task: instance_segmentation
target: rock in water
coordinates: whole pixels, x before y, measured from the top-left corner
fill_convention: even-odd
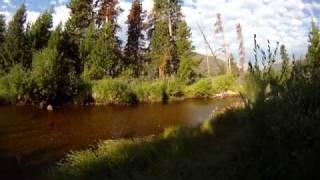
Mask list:
[[[54,110],[52,105],[48,105],[47,108],[48,111],[53,111]]]
[[[40,105],[39,105],[41,109],[43,109],[47,106],[44,105],[48,104],[44,101],[40,102]]]

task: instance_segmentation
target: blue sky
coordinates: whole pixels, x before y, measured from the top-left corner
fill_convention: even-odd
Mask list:
[[[268,39],[275,43],[278,41],[286,45],[290,53],[294,53],[298,56],[304,54],[307,48],[308,32],[310,27],[310,23],[312,19],[317,21],[320,16],[320,0],[184,0],[184,5],[182,9],[185,16],[185,18],[192,30],[192,39],[197,51],[202,53],[206,53],[205,46],[203,39],[197,27],[197,23],[201,25],[206,33],[211,44],[218,50],[222,43],[221,39],[214,34],[214,27],[215,17],[217,13],[221,12],[225,35],[227,41],[233,54],[238,57],[238,44],[235,27],[240,22],[242,26],[247,54],[252,54],[253,38],[253,34],[257,34],[259,43],[264,44]],[[28,10],[28,21],[32,22],[37,18],[41,11],[51,7],[55,10],[54,17],[54,25],[67,20],[69,12],[66,6],[69,0],[0,0],[0,13],[4,14],[8,22],[15,10],[20,4],[25,3]],[[119,18],[119,23],[123,29],[119,34],[125,41],[125,32],[126,28],[125,21],[131,4],[131,0],[120,0],[120,6],[125,10]],[[153,2],[152,0],[142,0],[144,9],[150,12]]]

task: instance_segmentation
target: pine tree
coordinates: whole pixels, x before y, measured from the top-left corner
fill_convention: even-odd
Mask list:
[[[134,0],[130,13],[128,16],[128,22],[127,20],[128,28],[128,38],[124,53],[126,59],[124,63],[125,68],[130,67],[132,68],[135,76],[138,76],[142,69],[144,63],[142,58],[143,58],[141,54],[143,43],[144,37],[142,32],[143,30],[143,21],[142,6],[140,0]]]
[[[31,46],[33,50],[38,50],[46,46],[48,42],[50,35],[50,29],[51,29],[53,25],[52,14],[50,11],[45,11],[45,12],[41,14],[34,24],[32,24],[31,28],[28,34],[29,38],[30,38]]]
[[[96,42],[97,38],[97,31],[96,27],[94,23],[91,23],[88,28],[86,33],[83,39],[80,43],[80,58],[83,59],[84,63],[88,60],[89,57],[88,57]]]
[[[289,56],[286,49],[285,45],[281,45],[280,49],[280,53],[282,61],[282,78],[285,78],[285,81],[288,77],[289,79],[290,73],[289,60]]]
[[[20,64],[26,68],[29,68],[31,65],[31,52],[26,35],[24,26],[26,21],[26,9],[25,5],[22,5],[17,11],[14,16],[12,20],[9,23],[8,28],[5,39],[4,48],[4,56],[6,60],[4,69],[5,68],[7,70],[15,64]]]
[[[47,47],[38,51],[38,52],[34,54],[32,66],[32,78],[35,83],[36,87],[34,94],[34,99],[40,101],[44,101],[51,104],[59,104],[68,101],[74,94],[76,92],[78,79],[75,75],[73,68],[69,60],[64,57],[61,48],[62,25],[60,24],[52,33],[49,39]]]
[[[313,23],[312,21],[311,33],[310,31],[309,38],[309,45],[306,57],[309,62],[315,66],[319,66],[320,60],[320,32],[319,28],[314,21]]]
[[[120,3],[119,2],[118,0],[97,0],[95,4],[95,5],[98,9],[97,20],[96,20],[98,25],[101,26],[106,22],[108,22],[118,27],[117,24],[117,19],[118,15],[122,12],[122,8],[116,6]],[[116,29],[115,30],[116,32]]]
[[[149,35],[151,36],[151,44],[155,45],[158,42],[152,42],[155,38],[153,37],[159,35],[156,33],[164,32],[168,34],[169,40],[169,44],[164,43],[167,45],[165,49],[159,48],[161,49],[156,49],[156,46],[151,47],[149,48],[158,52],[163,52],[162,57],[160,53],[155,56],[155,53],[151,53],[151,59],[156,59],[161,56],[161,59],[156,60],[160,62],[159,67],[159,76],[166,76],[171,75],[177,73],[179,66],[179,60],[177,52],[177,48],[176,39],[178,24],[182,17],[181,8],[182,1],[178,0],[155,0],[154,3],[153,16],[150,20],[149,24],[152,28],[149,31]]]
[[[88,26],[92,23],[94,18],[93,7],[93,0],[70,0],[72,1],[68,4],[68,8],[70,8],[71,12],[70,19],[67,21],[66,26],[66,30],[68,31],[73,35],[79,38],[83,36],[85,33]]]
[[[70,60],[71,60],[74,67],[77,73],[78,74],[82,74],[84,65],[84,60],[81,56],[82,52],[80,52],[82,41],[84,37],[87,32],[89,26],[93,23],[94,19],[93,4],[93,0],[73,0],[67,5],[71,10],[71,14],[69,19],[65,25],[65,30],[62,35],[63,39],[62,45],[63,43],[64,56]]]
[[[187,21],[182,20],[180,21],[179,21],[178,25],[176,38],[177,50],[178,57],[179,59],[184,57],[186,58],[190,58],[192,55],[194,48],[192,45],[191,36],[191,30],[188,26],[186,22]]]
[[[0,45],[4,42],[5,38],[6,28],[5,18],[4,15],[0,14]]]
[[[120,56],[120,52],[118,48],[117,38],[114,34],[114,27],[111,22],[107,22],[99,33],[99,37],[92,50],[89,56],[89,61],[86,63],[85,68],[84,75],[86,79],[97,80],[108,77],[115,77],[119,72],[121,66],[120,61],[121,60]]]
[[[156,74],[160,77],[163,77],[171,73],[169,69],[172,56],[171,53],[171,48],[172,44],[170,40],[169,29],[166,27],[168,27],[166,23],[162,21],[157,21],[155,24],[155,28],[154,28],[150,42],[150,46],[149,48],[152,68],[152,74]]]
[[[6,26],[4,17],[1,13],[0,16],[0,74],[3,73],[5,66],[5,56],[3,48],[3,44],[5,40]]]

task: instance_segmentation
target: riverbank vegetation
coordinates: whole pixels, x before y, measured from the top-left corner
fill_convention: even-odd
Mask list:
[[[319,92],[320,52],[319,43],[320,35],[318,26],[313,23],[310,35],[310,42],[308,52],[305,59],[290,63],[289,58],[284,46],[279,47],[282,61],[282,68],[278,71],[274,70],[274,63],[277,57],[279,43],[273,52],[270,47],[265,51],[258,45],[255,38],[255,62],[249,64],[249,69],[246,81],[244,100],[245,105],[241,108],[232,108],[221,114],[217,114],[212,120],[208,121],[198,128],[168,128],[163,134],[142,139],[111,141],[101,142],[97,147],[83,151],[73,152],[60,162],[53,174],[53,178],[62,179],[240,179],[313,179],[318,177],[320,156],[319,132],[320,127],[319,118],[320,96]]]
[[[26,25],[26,7],[22,4],[6,27],[4,16],[0,16],[0,35],[2,39],[0,45],[1,52],[0,59],[0,103],[47,105],[60,105],[66,103],[89,104],[131,104],[139,102],[157,102],[185,98],[210,97],[234,87],[236,75],[228,75],[216,77],[211,77],[199,72],[198,67],[201,61],[196,55],[190,39],[191,32],[181,13],[181,1],[168,2],[159,0],[154,2],[154,9],[148,19],[142,9],[142,3],[138,0],[133,1],[127,20],[128,29],[126,43],[122,42],[118,36],[119,28],[117,17],[122,10],[118,5],[118,1],[106,1],[100,0],[96,2],[84,0],[72,0],[68,6],[71,11],[71,16],[66,23],[53,27],[52,11],[50,9],[42,13],[34,23]],[[166,12],[170,12],[169,17]]]

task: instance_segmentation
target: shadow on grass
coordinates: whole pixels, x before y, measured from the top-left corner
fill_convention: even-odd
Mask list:
[[[319,170],[319,141],[315,137],[306,143],[303,135],[299,133],[291,134],[294,139],[289,139],[291,131],[286,130],[289,126],[279,119],[292,117],[292,115],[285,116],[283,109],[273,110],[279,106],[275,103],[268,103],[262,108],[253,110],[247,109],[231,110],[206,123],[200,127],[192,129],[182,128],[169,128],[162,135],[140,139],[109,141],[102,142],[96,148],[72,153],[50,173],[50,178],[55,179],[255,179],[313,179],[317,177]],[[292,130],[301,130],[299,127]]]

